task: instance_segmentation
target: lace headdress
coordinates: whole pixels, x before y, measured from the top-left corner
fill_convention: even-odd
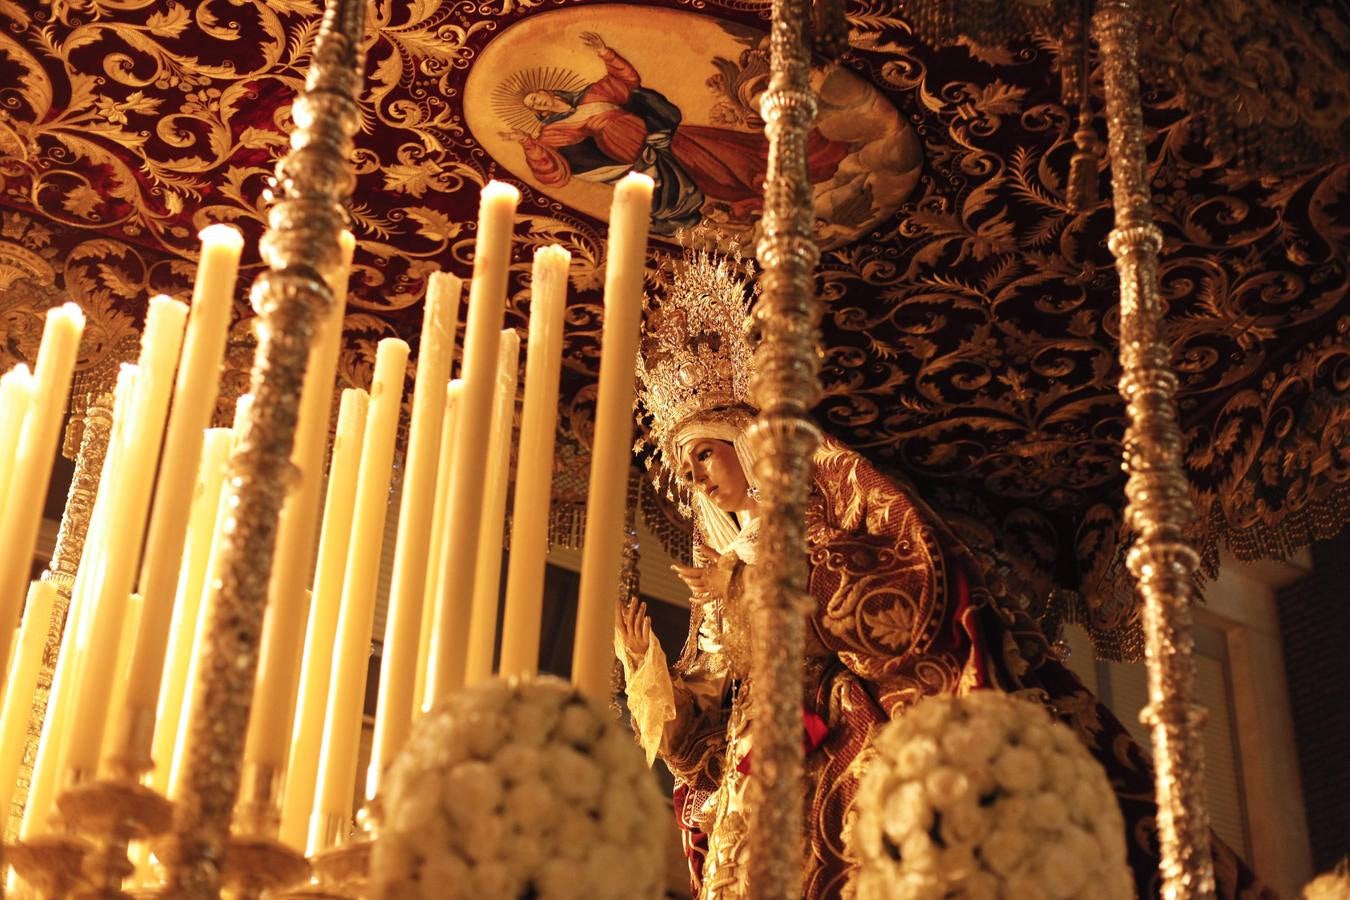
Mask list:
[[[742,427],[750,417],[749,386],[753,350],[747,331],[749,306],[758,288],[750,264],[733,244],[726,253],[717,250],[709,233],[700,229],[678,235],[684,253],[661,260],[654,290],[647,295],[638,370],[640,403],[651,446],[646,462],[659,488],[688,515],[688,494],[678,477],[680,436],[693,424],[719,420]]]

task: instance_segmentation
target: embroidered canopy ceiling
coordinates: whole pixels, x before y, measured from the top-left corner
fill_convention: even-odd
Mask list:
[[[1116,279],[1105,240],[1111,221],[1107,178],[1099,171],[1101,202],[1073,213],[1064,195],[1078,111],[1064,105],[1056,40],[922,42],[891,1],[850,2],[851,47],[839,66],[816,73],[823,111],[810,146],[825,302],[822,423],[842,439],[911,479],[930,500],[970,529],[985,529],[1049,585],[1083,590],[1106,625],[1118,619],[1123,408],[1117,394]],[[755,101],[768,76],[764,0],[662,0],[633,5],[560,0],[372,2],[353,226],[359,240],[340,379],[368,383],[377,340],[392,334],[416,341],[426,275],[441,268],[469,274],[478,190],[490,177],[512,180],[523,192],[507,320],[524,329],[532,248],[559,241],[574,254],[565,353],[565,427],[585,443],[597,361],[607,184],[639,153],[663,175],[652,228],[661,236],[700,222],[752,239],[765,152]],[[1150,79],[1145,95],[1155,213],[1166,237],[1161,274],[1187,441],[1186,462],[1202,518],[1196,532],[1211,556],[1224,539],[1242,556],[1271,555],[1341,528],[1350,499],[1350,311],[1346,303],[1350,168],[1345,151],[1350,27],[1332,5],[1309,4],[1303,20],[1260,0],[1245,0],[1206,14],[1197,3],[1163,24],[1173,78]],[[319,17],[316,0],[165,2],[158,0],[0,0],[0,300],[7,358],[33,355],[43,310],[68,294],[91,316],[81,364],[88,387],[126,355],[147,296],[159,290],[185,296],[193,274],[197,230],[216,220],[236,223],[252,241],[261,232],[269,170],[284,144]],[[1241,125],[1282,136],[1286,168],[1274,174],[1235,164],[1227,142],[1188,110],[1235,109]],[[251,349],[246,292],[241,288],[224,405],[244,388]]]

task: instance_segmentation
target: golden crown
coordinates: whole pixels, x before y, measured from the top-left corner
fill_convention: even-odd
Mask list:
[[[676,235],[684,250],[680,256],[667,256],[659,261],[654,290],[647,295],[638,371],[640,403],[645,410],[651,449],[667,469],[675,464],[675,439],[688,423],[726,408],[742,408],[748,405],[752,350],[746,329],[749,306],[758,288],[750,265],[732,243],[725,252],[716,248],[716,240],[708,231],[697,230]]]

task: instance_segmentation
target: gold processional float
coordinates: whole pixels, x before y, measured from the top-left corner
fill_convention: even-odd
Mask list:
[[[243,239],[232,227],[207,227],[191,307],[163,296],[151,300],[137,364],[122,367],[114,394],[95,397],[84,414],[75,471],[52,563],[24,595],[84,320],[73,303],[50,311],[33,371],[21,365],[0,378],[0,453],[14,461],[0,479],[0,630],[20,625],[14,645],[0,640],[0,671],[7,671],[0,790],[10,800],[27,742],[36,748],[22,823],[4,849],[12,892],[46,897],[213,896],[362,896],[373,840],[379,830],[381,783],[421,711],[489,678],[519,341],[501,326],[516,190],[491,182],[482,193],[460,380],[449,381],[461,283],[445,273],[431,278],[424,314],[367,799],[353,834],[352,793],[377,570],[409,345],[395,338],[380,342],[371,389],[342,392],[326,498],[320,495],[352,237],[344,231],[360,80],[364,2],[329,0],[260,247],[267,269],[252,286],[259,335],[250,388],[230,429],[208,429]],[[774,0],[770,83],[761,104],[771,149],[764,210],[753,399],[761,412],[751,430],[767,545],[749,588],[756,624],[751,671],[769,711],[756,722],[757,785],[751,823],[750,896],[780,898],[798,892],[800,812],[802,749],[797,718],[805,588],[803,512],[817,432],[808,415],[818,392],[816,266],[804,145],[815,113],[808,40],[839,43],[839,10],[802,0]],[[1116,227],[1109,240],[1121,279],[1122,393],[1129,407],[1127,515],[1139,539],[1129,557],[1144,604],[1164,897],[1213,896],[1188,613],[1196,555],[1182,538],[1189,511],[1156,273],[1160,236],[1150,217],[1138,75],[1139,8],[1133,0],[1103,0],[1091,16],[1103,63]],[[632,401],[652,181],[635,173],[618,184],[611,210],[601,371],[572,680],[583,695],[602,703],[610,693],[612,617],[623,567]],[[535,675],[568,253],[552,246],[536,254],[500,674]],[[454,590],[451,573],[490,571],[491,592]],[[317,555],[314,596],[341,596],[342,604],[310,606],[303,561]]]

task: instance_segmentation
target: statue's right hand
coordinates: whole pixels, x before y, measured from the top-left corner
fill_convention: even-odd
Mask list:
[[[618,613],[616,627],[623,646],[632,662],[642,659],[647,653],[652,640],[650,619],[647,614],[645,602],[640,602],[634,597],[626,604],[621,604]]]

